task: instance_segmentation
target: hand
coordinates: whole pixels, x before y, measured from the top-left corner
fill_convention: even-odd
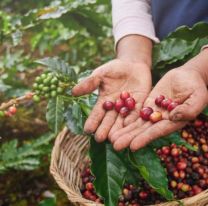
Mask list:
[[[186,66],[172,70],[167,73],[157,84],[153,89],[146,100],[144,104],[145,108],[147,106],[151,107],[155,111],[162,111],[163,120],[153,124],[149,121],[143,121],[140,117],[133,123],[124,128],[119,130],[112,135],[112,142],[116,150],[120,150],[126,147],[130,146],[130,149],[134,151],[139,149],[143,147],[153,140],[171,133],[183,127],[187,122],[189,120],[195,119],[195,118],[206,106],[208,102],[208,94],[206,85],[204,80],[202,76],[194,69],[190,69]],[[170,112],[170,113],[163,109],[156,106],[155,103],[155,98],[159,95],[163,95],[168,98],[170,98],[180,103],[180,105]]]
[[[86,122],[84,128],[85,132],[90,133],[95,133],[95,137],[98,142],[102,142],[115,131],[122,128],[124,124],[126,125],[134,121],[137,117],[136,111],[132,111],[125,120],[118,115],[116,111],[112,110],[107,112],[102,108],[103,103],[108,100],[110,101],[114,101],[119,98],[121,92],[126,91],[130,92],[131,96],[137,101],[136,107],[138,111],[142,107],[143,103],[150,91],[152,86],[151,81],[151,75],[150,68],[146,64],[137,62],[135,63],[129,62],[126,60],[115,59],[101,66],[94,70],[92,74],[86,79],[74,87],[72,91],[73,95],[78,96],[91,93],[98,88],[99,92],[98,100]]]

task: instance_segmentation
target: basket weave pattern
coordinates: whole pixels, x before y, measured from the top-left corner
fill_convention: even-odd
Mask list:
[[[50,171],[60,188],[64,190],[69,200],[73,205],[78,206],[104,206],[104,205],[93,202],[83,198],[80,192],[80,188],[82,184],[81,177],[81,172],[85,165],[86,160],[87,152],[89,148],[89,138],[85,136],[81,135],[73,135],[69,132],[67,128],[64,128],[62,132],[57,136],[53,149],[51,159]],[[193,197],[184,199],[182,201],[185,206],[208,206],[208,190],[207,190]],[[156,206],[176,206],[180,204],[177,202],[165,202]]]

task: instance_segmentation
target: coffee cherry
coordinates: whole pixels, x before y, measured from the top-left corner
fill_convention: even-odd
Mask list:
[[[40,83],[42,80],[42,78],[38,76],[38,77],[35,78],[35,82],[38,83]]]
[[[12,117],[14,115],[8,111],[5,111],[4,114],[4,116],[8,117]]]
[[[202,192],[202,188],[196,185],[195,184],[192,188],[193,191],[195,195],[196,195]]]
[[[83,195],[86,199],[90,199],[90,197],[92,194],[90,191],[86,190],[83,194]]]
[[[188,138],[189,134],[187,131],[183,130],[182,132],[182,136],[184,139]]]
[[[103,109],[107,111],[112,110],[114,107],[114,103],[110,101],[105,101],[103,104]]]
[[[187,165],[187,163],[183,161],[181,161],[177,163],[177,169],[182,170],[186,169]]]
[[[40,79],[43,80],[48,76],[44,73],[40,75]],[[38,77],[37,76],[37,78],[38,78]]]
[[[150,116],[153,112],[153,109],[150,107],[145,107],[141,109],[140,113],[140,117],[144,120],[148,121],[150,117]]]
[[[50,96],[52,97],[56,97],[57,96],[57,92],[55,91],[51,91]]]
[[[159,95],[155,100],[155,104],[160,107],[161,106],[161,102],[166,98],[162,95]]]
[[[148,197],[148,193],[143,191],[142,190],[139,194],[139,197],[143,200],[144,200]]]
[[[123,91],[120,95],[120,99],[125,100],[130,97],[130,95],[127,91]]]
[[[195,120],[194,122],[194,126],[197,127],[201,127],[203,125],[203,121],[199,120]]]
[[[17,110],[18,109],[14,106],[10,106],[8,110],[12,115],[16,114]]]
[[[57,84],[58,83],[58,79],[55,77],[51,79],[50,83],[53,84]]]
[[[182,191],[184,192],[188,192],[190,190],[190,186],[187,184],[183,184],[181,188]]]
[[[162,113],[158,111],[156,111],[152,113],[149,117],[150,121],[153,123],[155,123],[162,120]]]
[[[89,181],[86,185],[86,189],[91,191],[92,189],[93,191],[94,187],[92,183],[90,182]]]
[[[177,182],[174,180],[173,179],[170,183],[170,185],[172,188],[176,188],[177,186]]]
[[[172,102],[168,105],[167,110],[170,111],[171,111],[179,105],[177,102]]]
[[[208,145],[207,144],[203,144],[202,147],[202,151],[206,153],[207,151],[208,153]]]
[[[34,95],[33,97],[33,101],[38,102],[40,101],[40,97],[38,95]]]
[[[165,155],[169,155],[170,153],[170,148],[167,146],[163,146],[162,149],[162,153]]]
[[[164,99],[161,103],[161,107],[165,109],[169,108],[168,107],[172,102],[172,100],[170,99]]]
[[[5,115],[6,114],[2,111],[0,111],[0,118],[4,117]]]
[[[179,150],[177,148],[173,148],[171,151],[171,155],[174,157],[180,156],[179,155]]]
[[[186,175],[187,174],[183,171],[180,171],[179,173],[179,177],[182,179],[184,179]]]
[[[133,110],[135,107],[136,103],[134,98],[130,97],[125,100],[125,105],[129,110]]]
[[[129,112],[129,109],[126,107],[122,107],[119,112],[119,114],[123,117],[124,117],[128,116]]]
[[[57,93],[60,94],[62,94],[64,91],[64,89],[60,87],[57,88]]]
[[[116,99],[115,106],[115,110],[118,112],[120,112],[120,110],[123,106],[124,108],[125,103],[124,105],[124,100],[118,99],[117,101]]]
[[[38,89],[38,85],[39,87],[38,83],[34,83],[33,85],[33,89]]]

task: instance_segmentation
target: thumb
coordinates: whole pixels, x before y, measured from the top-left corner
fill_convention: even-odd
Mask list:
[[[183,104],[179,105],[171,112],[169,117],[172,121],[191,120],[195,119],[203,109],[207,106],[208,100],[207,90],[199,88],[201,89],[195,90]]]
[[[97,89],[101,82],[100,76],[99,78],[98,75],[94,73],[91,74],[91,75],[79,83],[74,87],[73,87],[72,91],[72,95],[75,96],[79,96],[91,93],[95,90]]]

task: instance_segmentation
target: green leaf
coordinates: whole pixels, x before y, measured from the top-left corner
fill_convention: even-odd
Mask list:
[[[198,23],[197,23],[191,28],[187,26],[183,26],[179,27],[173,32],[170,34],[169,34],[167,38],[174,38],[183,39],[188,41],[192,41],[198,38],[200,39],[206,37],[207,37],[208,29],[208,23],[204,22],[200,22]]]
[[[38,205],[39,206],[56,206],[56,198],[54,197],[50,197],[52,198],[47,198],[41,201]]]
[[[207,117],[208,115],[208,107],[206,107],[203,111],[202,113],[206,115]]]
[[[129,152],[129,156],[130,160],[133,164],[138,170],[141,175],[148,183],[156,191],[168,200],[172,200],[173,196],[172,192],[168,189],[168,182],[167,175],[165,171],[165,170],[161,164],[160,160],[154,150],[150,147],[145,147],[136,152],[132,153],[133,152]]]
[[[76,74],[73,68],[69,66],[70,65],[66,62],[57,57],[51,57],[53,58],[48,57],[47,58],[36,60],[35,62],[43,65],[48,67],[48,70],[60,73],[66,75],[70,78],[70,80],[76,81],[77,77],[76,78]]]
[[[61,96],[56,96],[58,97],[49,100],[47,107],[46,119],[50,128],[56,133],[58,133],[62,127],[63,126],[64,118],[64,102]]]
[[[177,144],[175,145],[180,145],[184,146],[190,150],[195,151],[196,151],[196,149],[182,138],[178,132],[175,132],[165,137],[162,137],[158,139],[153,141],[150,145],[152,148],[162,148],[160,147],[171,145],[173,143]]]
[[[83,134],[84,130],[83,132],[84,123],[86,119],[86,116],[79,103],[75,102],[72,103],[74,104],[69,105],[66,112],[64,116],[66,120],[66,125],[70,130],[72,133],[77,134]]]
[[[105,205],[108,206],[113,206],[117,205],[119,195],[121,195],[122,187],[124,183],[127,170],[126,166],[124,162],[123,153],[114,151],[113,147],[110,143],[106,142],[100,144],[95,141],[93,137],[91,137],[90,151],[91,165],[91,169],[96,178],[94,182],[97,194],[105,198]]]
[[[153,55],[153,63],[154,67],[157,66],[157,68],[163,68],[164,66],[164,64],[171,64],[177,61],[182,59],[187,55],[191,53],[195,47],[197,43],[198,39],[197,39],[193,41],[187,41],[182,39],[178,39],[174,38],[175,39],[170,38],[172,39],[167,39],[163,40],[160,44],[155,45]]]

